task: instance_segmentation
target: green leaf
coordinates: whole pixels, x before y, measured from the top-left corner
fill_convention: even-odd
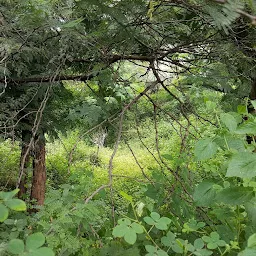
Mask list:
[[[131,228],[138,234],[142,234],[144,232],[143,227],[139,224],[134,222],[134,223],[131,224]]]
[[[238,254],[238,256],[255,256],[256,254],[256,248],[246,248],[246,249]]]
[[[256,122],[251,121],[247,121],[249,122],[244,123],[239,126],[235,132],[237,134],[247,135],[245,134],[255,135],[256,133]]]
[[[128,243],[132,245],[136,242],[137,238],[137,234],[136,233],[133,229],[129,228],[128,229],[124,236],[124,240]]]
[[[206,107],[207,109],[212,111],[216,108],[217,104],[214,102],[208,100],[207,102],[206,100]]]
[[[225,124],[225,125],[230,131],[231,132],[235,130],[236,130],[237,126],[237,124],[236,120],[231,114],[227,113],[223,113],[220,115],[220,119],[223,124]]]
[[[156,212],[152,212],[150,215],[153,220],[158,221],[160,219],[160,215],[157,213]]]
[[[194,253],[194,255],[199,256],[209,256],[213,254],[213,252],[206,249],[197,249]]]
[[[160,156],[162,156],[162,157],[168,160],[173,160],[173,156],[169,154],[164,154]]]
[[[245,145],[244,140],[234,138],[226,137],[228,145],[230,149],[234,149],[241,152],[245,151]]]
[[[50,248],[44,247],[40,247],[42,248],[36,249],[36,250],[29,253],[28,256],[53,256],[55,255],[52,249]]]
[[[218,247],[217,243],[211,242],[210,241],[207,245],[207,248],[210,249],[216,249]]]
[[[155,221],[150,217],[147,216],[142,219],[148,224],[151,225],[155,225]]]
[[[161,239],[161,243],[166,246],[170,247],[173,243],[175,240],[176,235],[169,231],[165,237],[164,235]]]
[[[4,222],[4,224],[9,225],[14,225],[15,221],[16,220],[10,219],[6,219]]]
[[[194,243],[194,247],[197,249],[202,249],[204,247],[204,243],[202,239],[200,238],[199,238],[195,240]]]
[[[158,250],[157,253],[158,256],[168,256],[168,255],[165,251],[161,250]]]
[[[0,203],[0,222],[1,222],[5,221],[8,217],[9,212],[7,207]]]
[[[160,230],[166,230],[168,229],[168,225],[172,222],[171,221],[170,219],[166,217],[163,217],[159,219],[155,225],[156,228]]]
[[[233,156],[228,166],[226,177],[235,177],[248,178],[252,178],[256,176],[256,154],[254,153],[244,152],[240,152],[240,153]]]
[[[252,104],[255,110],[256,110],[256,100],[251,100],[251,104]]]
[[[219,240],[217,243],[219,247],[225,247],[226,246],[226,242],[223,240]]]
[[[216,201],[218,202],[234,205],[241,205],[249,201],[255,196],[254,194],[253,188],[247,187],[230,187],[232,188],[228,188],[221,190],[218,194],[217,192]]]
[[[160,230],[167,230],[168,228],[168,227],[165,223],[157,222],[155,225],[156,228]]]
[[[62,25],[61,27],[67,28],[71,28],[74,27],[80,23],[84,20],[84,18],[80,18],[69,22]]]
[[[182,244],[183,240],[181,239],[176,239],[175,243],[171,246],[173,247],[171,247],[174,252],[181,254],[183,253],[184,249],[183,242]]]
[[[10,192],[0,192],[0,198],[4,200],[5,201],[13,198],[13,196],[17,194],[19,191],[19,189],[16,189]]]
[[[211,232],[210,236],[212,240],[213,239],[214,241],[218,241],[220,237],[218,233],[216,232]]]
[[[8,245],[8,251],[13,254],[20,254],[24,252],[24,242],[22,240],[18,239],[14,239],[10,241]]]
[[[5,202],[6,206],[7,206],[11,209],[15,211],[26,211],[26,206],[25,202],[19,199],[10,199],[6,201]]]
[[[45,242],[45,236],[40,232],[36,233],[35,233],[29,236],[28,237],[26,240],[26,250],[33,250],[37,249],[42,246]]]
[[[205,139],[203,139],[198,141],[195,146],[195,151],[194,149],[195,156],[198,161],[206,160],[210,158],[216,154],[218,147],[218,145],[209,138]]]
[[[254,234],[250,236],[247,242],[247,246],[250,247],[255,247],[256,249],[256,233],[254,233]]]
[[[118,220],[118,224],[122,225],[126,225],[127,226],[131,225],[131,221],[130,220],[126,218],[123,218]]]
[[[166,224],[167,225],[169,225],[172,221],[172,220],[166,217],[161,217],[159,221],[160,222],[162,222]]]
[[[132,196],[129,195],[123,191],[121,191],[120,194],[123,198],[132,203],[133,201],[133,200]]]
[[[184,223],[183,227],[182,232],[187,233],[196,231],[201,228],[205,226],[205,223],[203,222],[197,222],[196,220],[193,219],[189,220],[189,222],[185,223]]]
[[[114,228],[112,233],[114,237],[123,237],[129,229],[128,226],[124,225],[118,225],[115,227]]]
[[[193,197],[195,201],[197,206],[208,206],[212,204],[216,194],[216,190],[212,187],[215,185],[215,182],[211,181],[204,181],[198,185],[195,189],[195,191],[193,195]]]
[[[238,105],[237,110],[238,113],[241,114],[247,114],[247,110],[246,106],[242,105]]]
[[[145,245],[145,248],[147,252],[154,253],[157,251],[157,248],[151,245]]]

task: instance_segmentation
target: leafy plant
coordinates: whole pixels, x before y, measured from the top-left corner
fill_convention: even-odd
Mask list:
[[[26,206],[25,202],[19,199],[13,198],[18,192],[19,190],[17,189],[10,192],[5,192],[1,191],[0,194],[0,222],[1,222],[5,221],[8,217],[9,213],[9,208],[10,210],[19,211],[24,211],[26,210]]]
[[[52,249],[43,246],[45,243],[45,236],[40,232],[27,236],[26,240],[25,245],[22,239],[14,239],[9,242],[8,247],[8,251],[13,254],[15,255],[26,256],[53,256],[55,255]]]

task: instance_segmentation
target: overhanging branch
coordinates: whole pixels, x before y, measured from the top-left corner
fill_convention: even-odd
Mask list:
[[[111,56],[106,58],[100,61],[107,63],[105,67],[98,71],[92,72],[88,74],[70,75],[61,75],[55,76],[54,80],[53,82],[53,77],[52,75],[48,76],[42,76],[23,78],[0,78],[0,83],[5,83],[5,82],[14,84],[35,83],[55,82],[69,80],[86,81],[91,79],[99,74],[101,70],[103,70],[113,63],[123,60],[133,60],[149,62],[153,61],[154,57],[150,56],[136,55],[113,55]],[[72,64],[73,63],[88,63],[98,62],[98,61],[91,59],[75,59],[69,62]]]

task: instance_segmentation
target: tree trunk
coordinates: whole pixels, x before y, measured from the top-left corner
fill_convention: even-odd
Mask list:
[[[251,100],[255,100],[256,98],[256,78],[254,78],[251,85],[250,98]]]
[[[24,200],[26,196],[27,190],[27,172],[28,172],[27,168],[29,167],[30,163],[30,153],[29,144],[31,137],[31,132],[26,130],[22,130],[22,140],[20,162],[20,175],[22,175],[18,188],[19,188],[18,198],[22,199]]]
[[[249,96],[250,101],[251,100],[255,100],[256,98],[256,78],[252,78],[251,89]],[[254,138],[252,136],[248,135],[246,135],[246,140],[248,144],[251,144],[254,140]],[[255,113],[255,110],[253,106],[249,105],[248,109],[248,113],[251,114]],[[245,117],[245,120],[249,119],[247,118],[249,117]]]
[[[33,170],[33,174],[32,183],[31,194],[30,199],[35,201],[34,205],[39,205],[39,206],[44,204],[46,185],[46,176],[45,155],[45,139],[43,135],[42,135],[35,137],[34,147],[34,151]]]

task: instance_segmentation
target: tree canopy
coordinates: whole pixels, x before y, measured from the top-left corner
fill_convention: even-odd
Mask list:
[[[9,176],[6,170],[0,171],[4,176],[1,188],[16,189],[11,192],[0,192],[0,236],[4,242],[0,244],[0,254],[7,251],[15,255],[145,255],[253,255],[255,250],[255,141],[256,79],[255,65],[256,5],[252,0],[35,0],[0,0],[0,134],[1,140],[0,153],[8,157],[6,149],[11,141],[20,143],[19,162]],[[123,170],[137,167],[141,176],[126,177]],[[19,216],[15,211],[26,211],[26,206],[22,199],[28,204],[29,217]],[[63,152],[58,156],[59,145],[53,143],[63,143]],[[10,230],[17,232],[9,237],[4,235]],[[115,178],[133,179],[123,183]],[[9,229],[19,221],[20,227]],[[6,168],[9,162],[0,159]],[[50,152],[51,147],[56,147],[56,152]],[[13,197],[18,193],[19,200]],[[117,155],[120,148],[122,156]]]

